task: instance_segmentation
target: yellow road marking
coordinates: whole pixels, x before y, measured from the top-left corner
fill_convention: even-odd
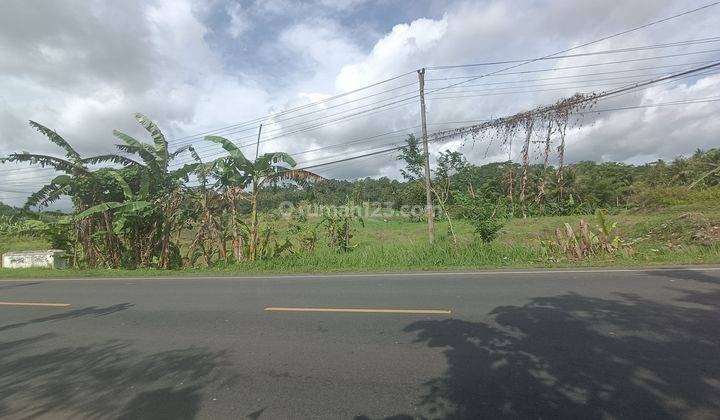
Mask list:
[[[397,309],[349,308],[315,308],[293,307],[267,307],[263,310],[270,312],[324,312],[347,313],[385,313],[408,314],[440,314],[447,315],[452,313],[451,310],[423,309]]]
[[[47,303],[27,302],[0,302],[0,305],[15,306],[28,306],[51,307],[68,307],[72,304],[60,303]]]

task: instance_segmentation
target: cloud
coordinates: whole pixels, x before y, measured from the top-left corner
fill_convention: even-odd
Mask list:
[[[58,131],[85,156],[115,152],[112,130],[117,129],[142,138],[146,135],[132,117],[134,112],[142,112],[159,122],[168,138],[178,137],[196,130],[216,127],[233,120],[251,118],[268,108],[266,92],[255,84],[225,71],[221,59],[204,40],[208,29],[198,20],[193,3],[186,1],[167,0],[150,2],[96,3],[59,4],[48,0],[46,9],[19,1],[5,4],[0,24],[4,27],[0,40],[0,119],[0,156],[20,150],[61,155],[60,150],[27,125],[27,120],[35,120]],[[0,182],[15,190],[34,190],[52,177],[48,171],[3,166],[0,170]],[[19,198],[11,201],[17,205],[23,201]],[[12,22],[24,19],[24,25]]]
[[[335,92],[345,92],[418,67],[538,56],[580,44],[693,6],[651,2],[624,5],[592,2],[552,1],[513,9],[506,2],[464,2],[448,7],[439,19],[423,18],[394,26],[362,59],[344,66],[335,80]],[[453,127],[452,121],[468,121],[507,115],[540,105],[552,103],[577,91],[602,90],[689,67],[666,68],[652,71],[643,68],[712,59],[717,53],[676,59],[629,62],[621,65],[611,65],[506,77],[488,77],[457,87],[434,92],[466,75],[477,75],[499,69],[503,66],[483,66],[442,70],[427,70],[428,120],[431,124],[430,131]],[[712,139],[718,128],[709,115],[718,110],[718,105],[699,104],[643,111],[627,110],[590,118],[582,130],[570,134],[567,157],[572,160],[587,159],[634,161],[659,158],[667,159],[700,147],[716,147]],[[709,12],[693,15],[692,26],[686,21],[672,22],[583,48],[577,52],[594,52],[636,45],[644,45],[712,36],[711,26],[719,20]],[[389,108],[387,114],[374,115],[363,122],[353,120],[342,123],[346,130],[337,129],[323,137],[351,138],[350,133],[379,133],[419,123],[417,102],[410,101],[400,109]],[[715,87],[707,76],[694,84],[661,86],[642,94],[629,95],[602,103],[597,107],[629,107],[666,98],[691,99],[708,95]],[[655,51],[601,55],[534,63],[523,68],[528,70],[596,64],[698,50],[679,47]],[[475,164],[506,157],[508,151],[496,145],[486,145],[470,140],[464,144],[457,141],[443,145],[430,145],[433,154],[446,148],[463,150]],[[394,92],[376,98],[378,102],[385,98],[403,98],[399,93],[412,92],[413,73],[379,88]],[[371,168],[380,168],[375,173],[398,174],[386,165],[393,165],[393,156],[368,159]],[[592,71],[600,72],[618,69],[627,70],[626,77],[600,81],[601,76],[580,77]],[[532,80],[551,76],[567,76],[564,85],[558,81]],[[348,147],[343,154],[358,153],[364,145]],[[404,84],[410,85],[406,90],[394,89]],[[514,147],[513,156],[517,158],[520,147]],[[524,88],[510,89],[512,83]]]
[[[297,154],[298,161],[314,164],[390,147],[410,133],[419,134],[419,106],[416,97],[417,68],[425,67],[429,131],[434,132],[486,118],[505,115],[552,102],[580,90],[601,89],[685,67],[648,68],[717,59],[718,52],[655,60],[598,65],[615,61],[716,49],[715,44],[539,61],[516,69],[527,71],[587,65],[558,71],[485,77],[456,87],[446,87],[466,77],[500,69],[500,65],[442,69],[431,67],[533,57],[560,50],[702,4],[664,0],[625,2],[551,0],[518,4],[496,1],[419,2],[393,7],[391,2],[288,2],[281,0],[251,2],[172,0],[110,2],[70,0],[64,2],[11,0],[4,2],[0,28],[0,156],[21,149],[57,154],[59,150],[26,124],[32,118],[57,130],[86,155],[112,152],[115,141],[110,132],[116,128],[137,136],[145,135],[131,116],[138,110],[156,120],[171,140],[234,124],[222,133],[242,144],[253,145],[259,121],[237,126],[273,111],[276,115],[264,123],[261,151],[284,150]],[[582,129],[569,133],[567,158],[633,161],[667,158],[716,145],[718,103],[709,103],[589,114]],[[709,10],[577,50],[587,52],[715,36],[719,16]],[[718,88],[718,75],[706,75],[601,102],[596,108],[626,107],[711,96]],[[398,163],[392,155],[378,155],[366,159],[319,168],[321,174],[340,177],[398,176]],[[507,150],[497,145],[457,141],[431,145],[432,154],[447,148],[462,150],[474,164],[507,156]],[[0,167],[0,180],[6,190],[34,189],[51,173],[16,167]],[[219,151],[197,136],[172,143],[175,147],[193,140],[208,158]],[[403,73],[393,81],[353,93],[355,89]],[[282,113],[283,109],[305,107],[295,113]],[[618,69],[628,70],[622,74],[599,74]]]
[[[249,30],[252,25],[250,20],[239,3],[235,3],[227,7],[227,13],[230,19],[230,24],[228,28],[228,32],[235,40]]]

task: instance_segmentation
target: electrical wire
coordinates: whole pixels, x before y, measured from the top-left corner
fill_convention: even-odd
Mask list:
[[[612,49],[583,53],[579,53],[567,55],[555,55],[542,57],[534,60],[537,61],[561,59],[610,54],[640,51],[675,47],[703,44],[716,42],[720,42],[720,37],[713,37],[694,40],[679,41],[671,43],[659,44]],[[529,61],[526,59],[517,59],[513,60],[508,60],[478,63],[451,65],[431,66],[425,68],[428,70],[434,70],[462,68],[497,65],[501,64],[522,63]]]
[[[625,110],[653,108],[659,107],[720,102],[720,96],[718,97],[711,97],[650,104],[597,109],[579,112],[579,114],[590,114],[610,112]],[[303,169],[313,169],[346,162],[387,153],[399,150],[404,146],[395,144],[392,147],[355,156],[338,159],[331,161],[304,166]],[[428,123],[428,125],[453,124],[474,123],[480,121],[488,121],[486,120],[464,120],[460,121],[451,121],[436,123]],[[453,137],[455,136],[447,135],[443,137],[434,137],[428,141],[433,142]],[[31,192],[24,193],[17,190],[7,190],[8,192],[29,195]],[[312,162],[312,160],[306,162],[302,162],[303,164]],[[333,145],[336,146],[343,145],[347,143]],[[294,153],[294,155],[298,155],[302,153]]]
[[[464,84],[481,78],[500,73],[545,59],[579,49],[591,45],[620,36],[655,25],[683,16],[718,5],[720,2],[715,2],[693,9],[686,11],[661,19],[657,20],[607,36],[572,47],[561,50],[554,53],[533,59],[528,60],[484,74],[468,80],[455,83],[444,88],[435,89],[435,91],[444,89],[455,86]]]

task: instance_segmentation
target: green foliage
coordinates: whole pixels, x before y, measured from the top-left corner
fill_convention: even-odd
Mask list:
[[[406,145],[400,149],[398,160],[405,162],[405,167],[400,170],[403,177],[406,181],[415,181],[423,178],[424,155],[420,148],[418,139],[414,135],[410,134],[406,140]]]
[[[0,161],[24,163],[56,169],[58,175],[28,198],[25,211],[0,207],[0,214],[17,215],[15,219],[0,219],[0,235],[37,239],[54,247],[73,251],[83,267],[178,267],[181,263],[194,264],[201,259],[208,266],[233,258],[236,264],[246,264],[248,260],[266,261],[319,252],[317,227],[323,226],[332,250],[342,255],[363,245],[355,226],[365,224],[354,210],[353,201],[389,209],[425,204],[424,161],[420,141],[410,135],[397,158],[405,163],[402,174],[405,181],[387,179],[329,180],[319,183],[319,175],[295,167],[296,161],[285,152],[266,153],[250,161],[231,140],[211,135],[206,140],[219,144],[228,154],[205,164],[191,146],[169,151],[167,140],[157,125],[144,115],[134,115],[149,137],[148,143],[116,131],[120,154],[83,157],[56,132],[35,122],[29,123],[63,152],[57,156],[17,152]],[[720,150],[713,149],[669,162],[660,161],[638,166],[615,163],[580,162],[566,166],[561,179],[557,169],[540,163],[524,168],[514,162],[498,162],[478,166],[470,164],[460,152],[441,151],[432,174],[432,194],[448,216],[458,214],[460,226],[473,228],[479,241],[490,243],[519,215],[540,216],[596,215],[596,230],[585,223],[571,236],[564,230],[565,244],[586,244],[587,252],[581,250],[579,259],[606,253],[616,256],[626,249],[615,226],[607,222],[607,214],[617,214],[627,208],[656,209],[682,205],[685,211],[712,206],[720,201]],[[715,243],[717,223],[692,224],[680,218],[665,222],[669,246],[694,246]],[[271,210],[286,200],[295,203],[305,200],[314,204],[343,205],[345,210],[325,212],[319,224],[297,213],[286,227],[272,219]],[[68,196],[75,207],[75,217],[40,218],[30,212]],[[524,207],[518,206],[518,186],[525,168],[528,174]],[[182,165],[171,165],[174,159],[187,151],[196,162]],[[683,226],[695,230],[689,239],[679,233]],[[189,179],[195,175],[201,186],[189,186]],[[232,241],[232,250],[227,249],[227,241]],[[437,236],[442,241],[442,229]]]
[[[567,222],[561,227],[556,228],[554,238],[539,240],[541,250],[546,257],[552,258],[553,251],[558,251],[570,259],[583,259],[601,254],[611,256],[621,255],[630,256],[634,255],[635,251],[633,244],[621,238],[617,231],[617,222],[609,224],[606,213],[600,209],[595,211],[596,230],[593,230],[585,220],[580,219],[577,231]]]
[[[353,237],[352,230],[355,224],[359,224],[364,227],[364,220],[358,215],[355,204],[348,198],[345,205],[340,208],[325,208],[323,212],[322,218],[318,226],[323,226],[325,227],[330,246],[342,253],[348,252],[355,248],[358,244],[352,245],[351,240]]]
[[[460,216],[468,220],[483,242],[488,243],[492,242],[504,225],[504,221],[500,218],[505,212],[504,206],[493,203],[492,201],[482,197],[473,196],[463,193],[457,193],[456,198],[459,209]]]
[[[45,240],[54,249],[61,249],[67,251],[71,249],[74,233],[72,217],[66,216],[56,217],[49,220],[42,220],[25,218],[19,215],[12,216],[0,216],[0,236],[34,238]]]

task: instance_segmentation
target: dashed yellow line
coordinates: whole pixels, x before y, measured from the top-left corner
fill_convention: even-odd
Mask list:
[[[391,309],[369,308],[317,308],[295,307],[266,307],[264,310],[268,312],[318,312],[341,313],[380,313],[403,314],[424,314],[447,315],[451,314],[452,310],[436,309]]]
[[[0,302],[0,305],[11,306],[23,306],[46,307],[68,307],[72,304],[62,303],[48,303],[28,302]]]

